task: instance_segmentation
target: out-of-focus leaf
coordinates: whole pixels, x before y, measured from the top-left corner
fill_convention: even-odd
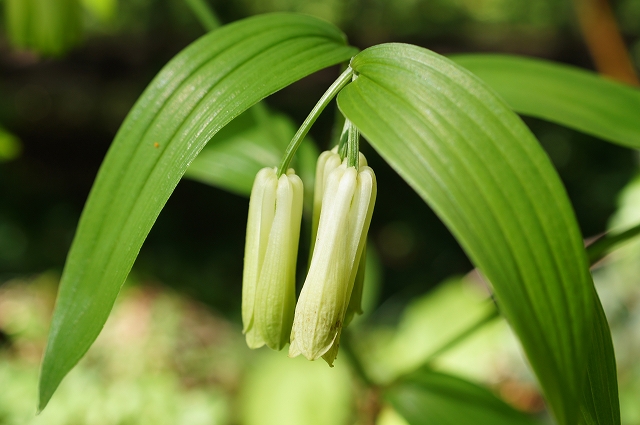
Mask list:
[[[4,128],[0,127],[0,162],[8,161],[17,158],[20,154],[22,149],[20,141],[16,136],[8,132]]]
[[[376,378],[385,382],[414,370],[423,365],[432,354],[445,344],[495,309],[490,300],[488,292],[482,292],[471,278],[453,277],[441,283],[435,288],[422,296],[413,298],[403,311],[391,339],[380,344],[376,365],[370,364],[370,369],[378,371],[388,369],[387,376],[381,375]],[[492,362],[491,349],[496,347],[501,331],[495,327],[487,331],[466,340],[467,345],[466,349],[450,352],[446,359],[440,359],[437,365],[466,376],[480,377]]]
[[[81,13],[79,0],[5,0],[5,20],[8,37],[12,45],[17,48],[31,50],[44,55],[61,55],[80,40],[81,32]]]
[[[211,143],[207,144],[185,172],[186,177],[242,195],[249,196],[256,173],[262,168],[278,166],[286,147],[296,131],[295,125],[285,115],[270,113],[264,105],[259,104],[244,113],[215,135]],[[318,153],[313,143],[307,140],[301,147],[301,152],[312,151],[307,155],[298,157],[302,158],[311,157],[315,160],[310,164],[300,160],[293,162],[292,166],[302,178],[307,187],[312,187],[315,163]],[[305,170],[311,165],[311,170]],[[312,176],[311,182],[307,179]]]
[[[588,246],[587,251],[591,263],[593,264],[602,259],[606,255],[619,248],[624,244],[631,241],[640,234],[640,224],[637,224],[621,232],[608,232],[592,244]]]
[[[211,31],[216,29],[220,27],[221,23],[214,11],[208,3],[208,0],[184,0],[186,4],[190,7],[191,11],[200,22],[204,29]]]
[[[411,425],[531,425],[535,423],[528,415],[516,410],[497,397],[487,389],[460,378],[426,369],[422,369],[408,376],[385,392],[385,398],[404,419]]]
[[[540,118],[582,131],[620,145],[636,148],[640,148],[640,91],[636,88],[601,77],[592,72],[569,66],[536,59],[502,55],[471,54],[451,56],[452,60],[474,73],[504,98],[513,110],[522,114]]]
[[[189,165],[213,135],[235,117],[266,96],[315,71],[347,59],[354,54],[354,48],[346,46],[344,36],[339,30],[327,23],[308,16],[289,14],[272,14],[242,20],[205,35],[180,53],[164,67],[141,96],[123,123],[101,167],[86,204],[64,269],[41,372],[39,409],[44,408],[61,380],[89,348],[104,325],[118,293],[133,264],[142,244],[165,203]]]
[[[329,371],[324,363],[308,361],[300,357],[292,359],[273,351],[260,351],[258,357],[246,374],[242,384],[239,399],[242,425],[264,425],[268,424],[287,425],[334,425],[347,424],[352,414],[353,394],[349,368],[344,362],[337,362],[335,367]]]
[[[358,78],[343,89],[338,98],[339,108],[361,131],[373,146],[434,210],[449,228],[473,261],[493,285],[498,304],[520,340],[559,424],[574,425],[580,414],[580,405],[591,340],[589,334],[594,318],[594,290],[580,233],[566,193],[549,159],[528,129],[500,98],[474,75],[449,60],[422,48],[399,44],[386,44],[367,49],[352,59],[351,65]]]
[[[640,174],[638,174],[628,183],[618,196],[619,207],[610,221],[608,227],[611,232],[634,227],[640,222]],[[617,276],[615,279],[622,288],[636,287],[638,281],[637,279],[640,274],[640,243],[640,238],[636,238],[612,254],[613,260],[609,266],[614,269]]]
[[[107,21],[111,20],[114,16],[117,8],[117,0],[81,0],[82,5],[101,21]]]

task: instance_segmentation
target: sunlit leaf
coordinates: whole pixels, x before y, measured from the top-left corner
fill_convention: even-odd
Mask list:
[[[636,88],[601,77],[592,72],[569,66],[536,59],[502,55],[470,54],[468,55],[454,55],[451,59],[477,75],[506,100],[510,107],[519,113],[555,122],[624,146],[640,148],[640,91]]]
[[[358,127],[373,146],[434,210],[449,228],[473,261],[493,285],[499,306],[520,340],[559,424],[574,425],[579,416],[581,398],[590,345],[589,331],[593,323],[594,299],[593,284],[577,223],[565,191],[547,156],[525,125],[482,81],[449,60],[422,48],[399,44],[388,44],[369,48],[356,56],[350,64],[359,77],[339,94],[338,101],[341,110]]]
[[[177,55],[154,79],[129,114],[119,131],[101,167],[84,210],[64,269],[41,373],[39,409],[44,408],[60,381],[92,344],[105,322],[120,288],[129,272],[144,240],[165,203],[189,165],[211,137],[232,119],[264,97],[315,71],[348,59],[356,52],[346,45],[343,34],[329,24],[311,17],[288,14],[272,14],[239,21],[204,36]]]
[[[454,376],[429,370],[423,369],[408,376],[385,392],[385,398],[404,419],[411,425],[476,425],[480,424],[503,425],[531,425],[535,423],[529,416],[513,408],[497,397],[487,389],[470,382]]]
[[[329,370],[324,362],[310,362],[301,357],[291,359],[273,351],[260,351],[250,369],[246,372],[238,399],[241,422],[244,425],[333,425],[350,424],[349,419],[352,414],[353,395],[349,368],[345,362],[337,362],[334,369]]]

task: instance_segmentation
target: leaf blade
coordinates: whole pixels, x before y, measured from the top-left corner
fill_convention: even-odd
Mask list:
[[[636,88],[601,77],[592,72],[565,65],[537,59],[504,55],[485,55],[465,54],[451,56],[452,60],[475,74],[506,100],[513,110],[519,113],[543,119],[576,129],[626,147],[640,148],[640,121],[637,114],[640,109],[640,91]]]
[[[617,371],[612,338],[607,319],[597,294],[595,296],[597,301],[594,306],[595,314],[595,320],[592,332],[592,339],[590,353],[587,368],[587,381],[584,385],[581,408],[585,424],[590,425],[619,425],[621,421],[620,406],[617,382]]]
[[[353,58],[351,65],[359,77],[339,94],[338,103],[343,113],[358,127],[373,146],[434,210],[450,229],[472,260],[492,282],[501,309],[520,339],[556,417],[561,424],[573,424],[580,414],[578,408],[589,346],[588,329],[592,321],[593,287],[579,230],[565,191],[553,167],[533,136],[514,113],[477,78],[444,58],[414,46],[393,44],[371,47]]]
[[[346,46],[344,36],[333,26],[311,17],[289,14],[270,14],[239,21],[204,36],[177,55],[156,77],[137,102],[121,127],[101,167],[84,210],[64,269],[41,372],[39,410],[43,409],[64,376],[86,352],[99,333],[146,236],[166,201],[190,163],[210,138],[230,120],[264,97],[313,72],[345,60],[355,53],[355,49]]]
[[[422,369],[409,375],[385,392],[384,397],[407,422],[412,425],[468,425],[484,424],[507,425],[532,425],[536,422],[524,413],[514,409],[485,388],[466,380],[447,374],[426,369]]]

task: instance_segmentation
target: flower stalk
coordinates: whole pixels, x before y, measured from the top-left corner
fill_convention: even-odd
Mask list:
[[[319,115],[333,98],[337,95],[339,91],[352,81],[353,71],[352,67],[348,67],[327,90],[316,104],[296,133],[287,147],[282,161],[278,169],[278,177],[284,173],[284,170],[287,170],[292,159],[300,144]]]

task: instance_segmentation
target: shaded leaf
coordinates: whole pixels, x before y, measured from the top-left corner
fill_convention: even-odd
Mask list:
[[[22,149],[22,145],[20,139],[13,134],[7,131],[0,125],[0,162],[12,160],[20,156]]]
[[[41,372],[39,409],[43,408],[64,376],[77,362],[92,344],[105,322],[120,288],[128,274],[144,240],[165,203],[189,165],[211,137],[232,119],[264,97],[317,70],[345,60],[354,54],[354,49],[345,45],[344,35],[330,24],[307,16],[288,14],[273,14],[251,18],[234,23],[204,36],[185,49],[163,68],[136,103],[120,129],[101,167],[86,204],[64,269]]]
[[[520,340],[554,414],[560,424],[575,425],[580,413],[579,402],[585,377],[590,340],[588,332],[593,320],[594,291],[580,232],[566,193],[548,158],[526,126],[482,81],[451,61],[422,48],[399,44],[388,44],[369,48],[353,58],[351,65],[359,77],[343,89],[338,98],[339,108],[358,128],[380,154],[434,210],[449,228],[472,260],[492,283],[499,306]]]
[[[529,416],[513,408],[497,397],[487,389],[470,382],[454,376],[429,370],[423,369],[406,377],[400,382],[391,387],[385,394],[385,398],[404,419],[411,425],[477,425],[481,424],[494,425],[531,425],[535,423]]]
[[[596,293],[597,302],[594,307],[596,318],[592,331],[592,344],[589,353],[587,372],[587,381],[583,387],[583,398],[581,406],[585,425],[616,425],[621,423],[617,378],[617,371],[612,339],[606,316]]]
[[[277,166],[280,162],[286,147],[298,128],[285,115],[269,112],[264,104],[257,104],[234,120],[215,135],[211,142],[206,145],[187,170],[185,177],[227,190],[248,197],[256,174],[261,168]],[[316,160],[318,155],[317,148],[307,138],[300,148],[298,158],[291,165],[301,177],[307,187],[312,187]],[[312,162],[304,161],[305,158],[313,158]]]
[[[582,131],[621,145],[640,149],[640,91],[636,88],[601,77],[595,73],[569,66],[537,59],[503,55],[470,55],[452,55],[452,60],[474,73],[505,99],[513,110],[522,114],[540,118]]]

